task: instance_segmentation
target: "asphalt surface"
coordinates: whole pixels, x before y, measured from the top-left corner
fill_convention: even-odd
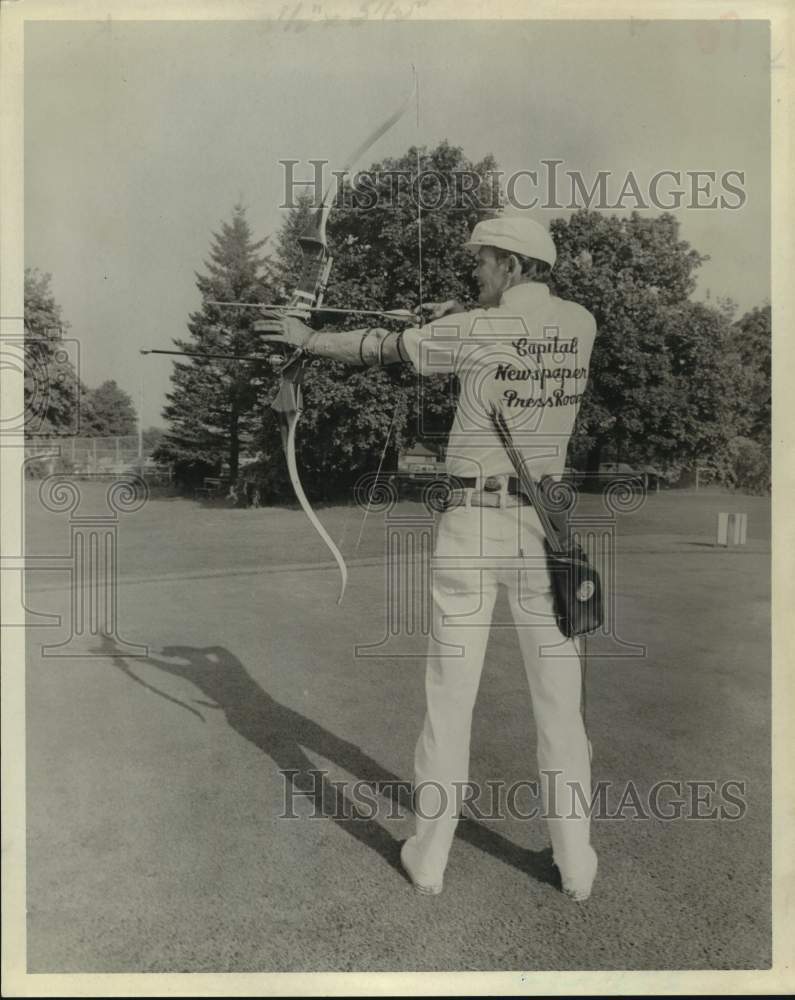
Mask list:
[[[423,636],[401,637],[370,658],[354,655],[354,645],[379,644],[387,635],[382,524],[371,514],[342,608],[336,607],[337,574],[298,510],[227,511],[180,501],[149,501],[140,512],[119,517],[118,635],[110,641],[87,633],[63,649],[76,656],[43,655],[42,646],[70,638],[70,605],[66,574],[45,569],[30,574],[28,607],[64,617],[62,627],[31,629],[27,672],[28,962],[29,972],[171,972],[684,969],[766,968],[770,963],[769,502],[745,497],[660,495],[620,521],[614,639],[594,639],[588,690],[588,726],[594,749],[594,780],[608,783],[606,811],[592,823],[601,869],[590,901],[575,905],[560,893],[541,819],[468,817],[461,823],[440,897],[415,895],[397,864],[400,843],[412,830],[407,794],[386,784],[408,780],[423,710]],[[493,629],[473,725],[471,779],[512,783],[535,778],[534,729],[515,631],[508,627]],[[69,551],[68,514],[44,512],[32,487],[28,512],[29,550],[44,556]],[[740,818],[664,819],[650,815],[649,791],[663,780],[683,783],[684,814],[722,808]],[[715,510],[749,512],[747,547],[729,552],[712,546]],[[355,781],[382,784],[376,816],[343,819]],[[360,511],[334,507],[320,514],[351,557]],[[715,782],[711,801],[693,805],[691,781]],[[734,807],[720,790],[726,780],[744,783],[728,789],[742,804]],[[507,604],[499,602],[495,620],[508,624]],[[84,489],[86,502],[101,507],[101,496]]]

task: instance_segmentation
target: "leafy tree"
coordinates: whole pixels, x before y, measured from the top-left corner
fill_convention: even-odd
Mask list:
[[[497,165],[491,156],[476,164],[465,158],[461,149],[442,142],[435,150],[410,148],[406,155],[376,163],[366,171],[369,187],[345,186],[329,219],[328,240],[334,263],[324,305],[355,309],[413,308],[419,304],[421,245],[423,301],[452,298],[472,303],[476,292],[471,254],[461,246],[485,209],[500,207],[500,194],[493,176]],[[443,377],[420,380],[406,367],[363,369],[325,361],[309,363],[304,383],[305,406],[298,449],[307,492],[330,495],[350,486],[362,472],[375,470],[387,443],[386,469],[394,466],[395,453],[418,438],[443,438],[452,417],[453,399],[451,381]],[[297,239],[312,215],[306,199],[286,218],[278,243],[282,287],[294,287],[301,266]],[[280,450],[276,420],[264,410],[260,448],[273,464]],[[360,328],[369,324],[390,328],[388,319],[333,316],[333,328]],[[478,197],[460,198],[456,177],[480,178]],[[268,488],[283,495],[287,493],[286,477],[272,473]],[[440,201],[438,208],[422,208]]]
[[[658,398],[650,394],[648,419],[644,430],[645,440],[635,445],[648,460],[672,468],[704,460],[718,467],[729,453],[731,441],[738,433],[738,407],[741,403],[743,388],[742,372],[735,363],[730,348],[730,329],[728,316],[722,309],[687,301],[666,307],[660,314],[660,327],[663,339],[663,349],[670,368],[665,391]]]
[[[155,457],[173,462],[183,471],[193,470],[197,477],[211,470],[217,471],[226,463],[232,481],[237,477],[241,450],[250,442],[261,413],[258,403],[264,387],[271,384],[272,378],[267,362],[243,362],[199,357],[176,363],[171,378],[172,386],[163,414],[170,425]],[[188,352],[249,357],[257,353],[259,342],[251,327],[257,311],[210,305],[214,302],[254,303],[273,300],[270,258],[259,253],[267,240],[254,241],[242,205],[235,205],[231,223],[223,223],[219,233],[214,233],[206,274],[196,274],[197,286],[203,298],[202,310],[191,314],[188,324],[189,338],[174,339],[177,349]]]
[[[771,487],[771,458],[769,445],[738,435],[729,443],[728,454],[728,471],[723,476],[724,481],[738,490],[757,495],[769,494]]]
[[[152,452],[159,446],[165,435],[164,429],[154,426],[146,428],[142,430],[142,445],[144,450]]]
[[[132,399],[129,394],[122,390],[114,380],[107,380],[94,390],[87,390],[85,395],[86,409],[85,417],[86,433],[90,436],[104,437],[117,436],[127,436],[135,434],[137,427],[137,415]]]
[[[771,440],[771,359],[772,349],[771,326],[771,306],[756,307],[745,314],[731,327],[729,349],[732,353],[734,362],[742,373],[742,385],[738,400],[738,418],[740,425],[740,433],[769,447]]]
[[[607,217],[596,212],[579,211],[566,220],[555,220],[551,228],[560,255],[553,273],[556,293],[584,305],[595,317],[599,331],[592,358],[588,390],[579,414],[573,450],[586,458],[588,470],[595,470],[608,451],[618,459],[680,464],[708,453],[726,439],[727,387],[720,379],[728,378],[723,359],[728,321],[724,311],[688,302],[695,285],[694,272],[706,258],[679,239],[679,224],[669,212],[651,219],[634,213],[628,218]]]
[[[75,434],[80,431],[81,400],[84,390],[63,343],[63,333],[69,329],[69,324],[63,320],[61,307],[55,300],[50,286],[51,276],[34,268],[26,268],[24,278],[25,328],[25,361],[24,392],[26,420],[26,433],[33,435]]]

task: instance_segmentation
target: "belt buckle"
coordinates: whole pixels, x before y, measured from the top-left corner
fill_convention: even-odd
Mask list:
[[[488,476],[484,482],[482,488],[486,492],[499,492],[502,487],[501,477],[495,476]]]

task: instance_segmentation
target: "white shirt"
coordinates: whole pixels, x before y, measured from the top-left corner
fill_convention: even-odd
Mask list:
[[[423,328],[406,329],[401,345],[421,376],[452,372],[459,378],[460,392],[447,449],[446,468],[452,476],[485,477],[514,471],[490,420],[490,405],[495,404],[505,416],[515,443],[531,474],[537,479],[546,474],[558,477],[564,470],[567,447],[587,381],[590,358],[596,334],[595,318],[583,307],[551,295],[546,285],[528,282],[507,289],[497,307],[451,315]]]

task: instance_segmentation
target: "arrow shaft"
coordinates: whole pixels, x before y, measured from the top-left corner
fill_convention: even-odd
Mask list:
[[[268,359],[263,356],[246,356],[198,352],[191,352],[160,349],[142,349],[138,352],[144,355],[153,354],[191,357],[241,361],[267,361]]]
[[[357,315],[380,316],[388,318],[413,321],[415,317],[411,310],[406,309],[384,310],[376,310],[318,306],[316,307],[281,305],[271,305],[259,303],[225,302],[208,300],[205,305],[216,306],[258,309],[264,311],[298,311],[327,313],[349,315]]]

